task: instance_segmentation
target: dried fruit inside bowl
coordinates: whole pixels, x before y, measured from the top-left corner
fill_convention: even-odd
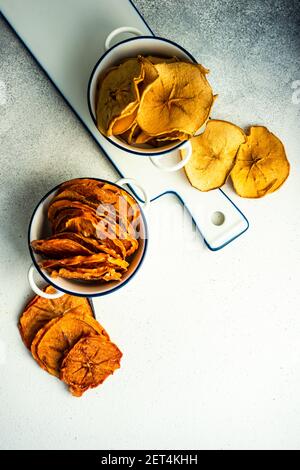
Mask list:
[[[106,135],[112,135],[113,126],[118,119],[132,114],[138,105],[139,99],[138,84],[143,80],[144,74],[142,65],[140,61],[135,59],[129,59],[124,62],[118,67],[112,69],[106,74],[99,85],[97,107],[97,123],[100,131]]]
[[[212,90],[204,74],[196,64],[180,62],[165,64],[159,64],[155,65],[157,71],[159,76],[146,89],[142,97],[137,117],[137,123],[145,133],[156,137],[161,135],[170,134],[177,131],[190,135],[194,135],[202,126],[208,118],[214,100]]]
[[[111,184],[91,179],[77,179],[63,183],[48,206],[48,218],[52,228],[52,235],[46,239],[34,240],[31,244],[33,250],[43,258],[40,262],[41,267],[54,277],[61,277],[89,281],[119,281],[126,272],[134,255],[139,247],[139,231],[142,221],[139,207],[133,198],[125,191]]]
[[[137,58],[128,59],[100,77],[98,85],[99,91],[96,101],[98,129],[106,136],[116,136],[130,145],[140,147],[159,147],[172,145],[188,139],[196,133],[208,119],[215,98],[206,77],[208,70],[200,64],[196,64],[181,60],[175,57],[138,56]]]

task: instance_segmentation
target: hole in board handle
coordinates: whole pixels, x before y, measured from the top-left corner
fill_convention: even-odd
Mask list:
[[[225,220],[225,216],[222,212],[218,211],[217,211],[213,213],[211,217],[211,222],[216,226],[220,226],[224,224]]]

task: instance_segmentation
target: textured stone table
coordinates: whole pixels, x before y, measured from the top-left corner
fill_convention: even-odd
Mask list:
[[[17,328],[17,318],[24,304],[32,295],[26,281],[26,274],[30,261],[26,241],[28,221],[35,204],[44,193],[58,183],[72,177],[94,175],[114,180],[116,174],[102,157],[92,140],[4,21],[0,19],[0,71],[1,241],[0,392],[1,448],[170,448],[300,448],[300,244],[299,125],[300,97],[300,66],[299,9],[293,1],[270,1],[134,0],[156,34],[178,41],[211,70],[211,81],[219,97],[212,116],[231,120],[240,125],[265,124],[285,142],[292,170],[289,180],[279,192],[257,201],[239,199],[227,186],[227,191],[250,219],[250,229],[244,236],[218,253],[209,252],[191,228],[179,202],[172,195],[155,202],[150,214],[151,240],[149,254],[141,274],[125,289],[95,302],[98,318],[124,353],[122,368],[101,387],[79,400],[71,397],[61,384],[38,368],[20,341]]]

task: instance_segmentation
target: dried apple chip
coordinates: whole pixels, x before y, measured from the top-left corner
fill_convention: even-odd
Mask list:
[[[147,132],[142,131],[136,136],[135,143],[138,144],[145,144],[149,142],[153,139],[153,136],[146,133]]]
[[[265,127],[258,126],[250,127],[250,131],[246,141],[239,149],[234,167],[231,173],[231,177],[235,191],[242,197],[249,198],[259,198],[275,191],[283,184],[289,175],[290,167],[282,142],[272,133]]]
[[[127,131],[121,135],[118,137],[120,137],[126,142],[131,145],[133,143],[135,143],[135,139],[136,137],[141,131],[139,127],[135,121],[131,128]]]
[[[133,125],[136,119],[138,109],[137,105],[134,110],[129,114],[128,115],[117,118],[112,126],[112,135],[118,135],[122,134],[130,129]]]
[[[157,64],[166,63],[170,63],[177,62],[180,60],[175,56],[170,58],[168,57],[150,56],[146,56],[146,60],[147,58],[151,63],[155,65]]]
[[[129,59],[114,69],[109,72],[99,84],[97,108],[97,125],[99,129],[103,134],[108,136],[112,135],[112,127],[116,119],[133,111],[133,108],[139,103],[139,98],[138,83],[143,80],[143,68],[141,62],[136,59]]]
[[[141,97],[146,88],[158,78],[159,74],[155,66],[151,61],[146,58],[139,56],[139,58],[142,64],[144,72],[144,77],[142,81],[139,84],[138,89],[139,87],[140,97]]]
[[[190,135],[179,131],[177,131],[170,133],[162,134],[156,137],[153,136],[148,134],[143,131],[139,131],[141,132],[136,136],[135,143],[138,144],[149,144],[157,146],[164,146],[170,144],[174,144],[174,141],[179,140],[177,141],[182,141],[187,140],[191,137]]]
[[[67,354],[64,359],[62,365],[60,375],[61,380],[65,382],[69,387],[70,392],[75,396],[80,397],[87,389],[94,388],[103,383],[106,378],[113,373],[116,369],[120,368],[120,362],[122,354],[118,347],[110,341],[100,336],[89,336],[79,340]]]
[[[185,171],[190,182],[193,186],[201,191],[208,191],[222,186],[225,182],[229,174],[233,167],[238,149],[245,141],[246,136],[241,128],[229,122],[218,120],[209,120],[204,132],[198,136],[194,136],[190,141],[192,145],[192,157],[185,166]],[[183,150],[181,154],[184,158],[185,151]]]
[[[161,142],[177,140],[183,141],[188,140],[191,136],[188,134],[181,132],[177,131],[172,133],[162,135],[158,137],[156,137],[155,141]]]
[[[70,350],[78,340],[85,336],[94,335],[100,335],[108,339],[110,339],[103,327],[93,318],[85,313],[80,314],[68,313],[64,315],[54,319],[49,322],[42,328],[38,331],[31,345],[31,351],[34,358],[42,368],[51,374],[59,377],[60,367],[66,352]]]
[[[156,136],[177,131],[193,135],[205,123],[208,118],[214,99],[213,93],[204,73],[196,64],[181,62],[163,63],[155,65],[156,69],[159,73],[159,77],[147,87],[142,96],[137,117],[137,123],[146,134]]]

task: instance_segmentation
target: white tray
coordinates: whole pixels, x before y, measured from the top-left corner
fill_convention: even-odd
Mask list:
[[[156,199],[167,193],[175,193],[187,208],[209,248],[213,250],[221,249],[248,229],[249,223],[243,214],[221,190],[216,190],[206,193],[202,193],[190,186],[183,170],[175,173],[167,173],[159,170],[152,165],[148,158],[131,155],[119,150],[102,137],[95,127],[88,111],[87,98],[87,85],[93,67],[104,51],[104,40],[113,29],[122,26],[134,26],[149,36],[153,33],[130,0],[0,0],[1,12],[58,89],[99,145],[100,152],[107,157],[122,176],[134,178],[147,188],[152,200]],[[225,216],[224,223],[218,226],[212,222],[212,214],[219,212]]]

